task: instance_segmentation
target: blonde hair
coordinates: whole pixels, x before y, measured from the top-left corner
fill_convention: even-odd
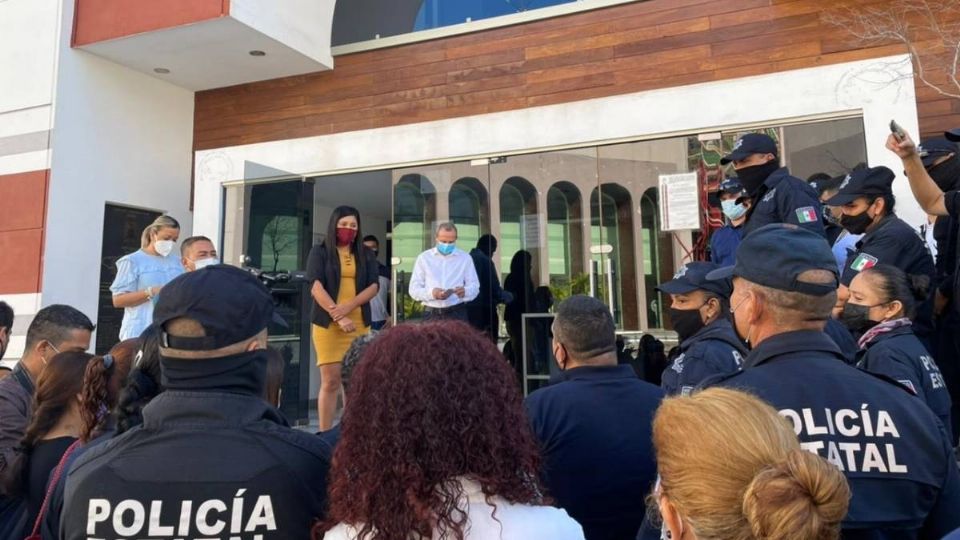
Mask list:
[[[141,247],[145,248],[150,245],[152,236],[164,228],[169,228],[180,229],[180,225],[177,220],[167,215],[161,215],[155,219],[152,223],[143,230],[141,238]]]
[[[836,540],[839,536],[840,523],[847,512],[850,493],[845,477],[838,469],[821,458],[802,449],[789,423],[771,407],[756,397],[734,390],[713,388],[689,396],[667,398],[659,408],[654,419],[653,434],[662,492],[699,539],[750,540]]]

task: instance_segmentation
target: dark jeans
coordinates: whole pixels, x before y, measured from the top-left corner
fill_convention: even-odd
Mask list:
[[[383,329],[386,323],[386,321],[373,321],[371,324],[371,328],[375,331],[379,331]]]
[[[468,322],[468,315],[466,307],[463,303],[449,308],[435,308],[425,307],[424,312],[423,321],[429,321],[457,320],[459,321]]]

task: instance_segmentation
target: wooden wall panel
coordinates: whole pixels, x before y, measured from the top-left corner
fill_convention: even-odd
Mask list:
[[[824,20],[838,4],[832,0],[650,0],[438,40],[336,57],[335,70],[201,92],[196,94],[194,146],[197,150],[282,139],[319,135],[502,111],[872,58],[906,52],[901,45],[880,43],[866,49]],[[949,126],[960,126],[960,105],[918,85],[921,129],[928,134]],[[872,4],[899,0],[853,0]]]

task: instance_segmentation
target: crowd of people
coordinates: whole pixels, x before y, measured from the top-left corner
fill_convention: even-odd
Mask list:
[[[777,143],[763,134],[748,134],[724,158],[738,174],[719,185],[723,213],[730,222],[714,237],[711,261],[690,262],[658,289],[670,298],[669,317],[680,341],[653,385],[623,361],[610,308],[594,297],[574,295],[554,306],[530,281],[530,253],[518,252],[502,289],[492,260],[497,239],[485,235],[471,253],[458,249],[455,224],[438,225],[435,246],[418,256],[409,285],[409,296],[422,304],[424,322],[391,324],[386,293],[390,275],[377,258],[378,240],[362,234],[360,213],[352,207],[335,208],[323,243],[311,250],[306,273],[312,299],[312,339],[320,372],[318,433],[292,428],[278,409],[284,360],[268,346],[267,328],[276,318],[271,292],[248,271],[221,264],[209,238],[189,237],[174,256],[181,227],[165,215],[145,229],[141,249],[119,260],[111,292],[124,317],[119,343],[104,355],[87,354],[95,326],[86,315],[67,305],[40,309],[27,330],[24,357],[0,382],[0,538],[86,539],[517,539],[891,539],[960,538],[960,472],[956,459],[960,300],[956,245],[960,215],[960,154],[952,141],[938,139],[916,146],[909,136],[891,135],[887,147],[902,159],[912,191],[925,211],[938,217],[936,262],[918,234],[896,216],[892,170],[862,165],[837,178],[820,175],[803,182],[781,167]],[[525,398],[515,368],[498,347],[499,305],[506,304],[507,358],[517,358],[518,311],[552,309],[548,351],[560,374]],[[8,345],[15,314],[0,302],[0,358]]]

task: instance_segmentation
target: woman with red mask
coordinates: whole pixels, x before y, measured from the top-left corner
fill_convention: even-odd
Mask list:
[[[321,380],[318,401],[319,429],[325,431],[332,428],[338,397],[341,391],[341,363],[343,355],[355,338],[369,332],[371,323],[370,300],[378,293],[378,266],[374,253],[362,245],[361,222],[359,212],[353,207],[341,206],[333,210],[324,242],[311,248],[307,266],[307,279],[312,282],[311,295],[314,300],[312,312],[312,337],[316,351]]]

